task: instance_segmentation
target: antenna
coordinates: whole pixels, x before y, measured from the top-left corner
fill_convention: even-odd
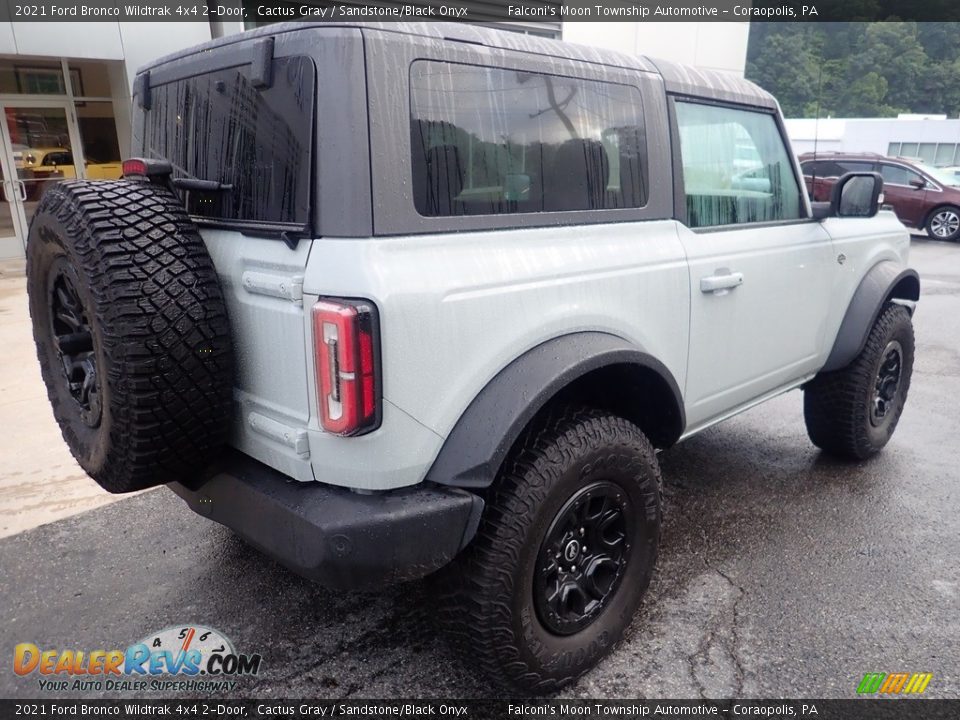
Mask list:
[[[814,158],[811,185],[811,201],[815,201],[816,188],[817,157],[819,134],[819,123],[821,111],[822,85],[823,58],[821,53],[818,75],[818,82],[814,140],[814,148],[813,152]]]

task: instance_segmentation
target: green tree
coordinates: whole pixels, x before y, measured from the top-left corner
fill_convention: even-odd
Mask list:
[[[844,101],[840,115],[856,117],[872,117],[890,115],[894,114],[893,109],[888,105],[884,103],[888,90],[887,80],[876,72],[871,71],[861,76],[852,79],[846,86]]]
[[[801,114],[809,103],[816,100],[817,92],[817,59],[807,38],[798,34],[783,34],[777,33],[769,36],[760,51],[747,63],[747,75],[764,88],[777,87],[781,90],[776,95],[786,116],[795,116]]]
[[[949,22],[925,23],[917,23],[918,31],[918,38],[930,60],[938,63],[943,62],[952,62],[960,57],[960,44],[957,37],[957,24]]]
[[[885,79],[887,86],[886,103],[888,107],[903,111],[913,111],[920,100],[918,87],[928,68],[928,59],[923,47],[917,38],[917,24],[912,22],[878,22],[867,25],[860,51],[850,55],[848,61],[848,78],[852,84],[866,75],[874,73]]]
[[[821,23],[752,23],[746,69],[746,76],[777,96],[786,115],[797,117],[830,116],[891,116],[901,112],[943,113],[956,117],[960,109],[960,22],[926,23],[904,22],[825,22]]]

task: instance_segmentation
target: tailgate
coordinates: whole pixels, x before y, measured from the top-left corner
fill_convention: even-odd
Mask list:
[[[236,363],[234,426],[231,444],[249,455],[298,480],[313,480],[306,427],[310,416],[310,393],[306,350],[308,341],[302,298],[303,275],[311,244],[310,240],[301,240],[294,251],[278,239],[246,236],[234,231],[205,229],[202,234],[221,280],[228,311]]]
[[[169,161],[175,186],[200,231],[218,272],[224,292],[231,329],[236,370],[233,445],[258,460],[298,480],[313,480],[306,427],[310,417],[310,384],[307,376],[306,333],[302,295],[302,280],[311,244],[313,233],[312,182],[316,73],[314,61],[305,54],[305,44],[285,35],[261,47],[249,41],[208,47],[160,62],[137,76],[133,138],[133,155]]]

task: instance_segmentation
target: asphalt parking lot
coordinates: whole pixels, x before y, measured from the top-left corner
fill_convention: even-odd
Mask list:
[[[923,280],[923,298],[916,317],[917,360],[906,410],[894,440],[878,458],[855,466],[822,457],[805,436],[799,392],[789,393],[661,454],[669,504],[660,562],[653,584],[626,638],[606,661],[562,695],[593,697],[851,697],[865,672],[933,672],[926,696],[960,698],[960,468],[956,443],[960,424],[960,246],[915,239],[913,258]],[[47,648],[122,648],[163,627],[194,622],[221,630],[240,651],[263,654],[262,674],[238,684],[234,697],[485,697],[494,693],[470,666],[453,655],[434,626],[428,581],[370,593],[336,593],[314,586],[264,558],[225,529],[193,515],[177,497],[162,488],[0,539],[0,605],[4,611],[0,697],[38,696],[36,678],[16,678],[8,665],[14,644],[28,641]],[[9,440],[0,437],[0,456],[13,457]],[[0,466],[0,492],[10,482]]]

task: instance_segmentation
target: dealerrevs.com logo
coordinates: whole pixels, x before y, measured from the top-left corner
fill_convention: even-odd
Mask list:
[[[914,673],[900,672],[898,673],[866,673],[857,688],[857,694],[907,695],[924,693],[933,676],[932,673]]]
[[[19,643],[14,650],[14,672],[22,677],[36,676],[40,691],[108,691],[131,692],[158,691],[186,692],[191,691],[230,691],[236,687],[238,677],[258,675],[262,662],[261,654],[238,654],[231,641],[219,631],[198,625],[172,626],[147,636],[124,650],[72,650],[43,649],[33,643]]]

